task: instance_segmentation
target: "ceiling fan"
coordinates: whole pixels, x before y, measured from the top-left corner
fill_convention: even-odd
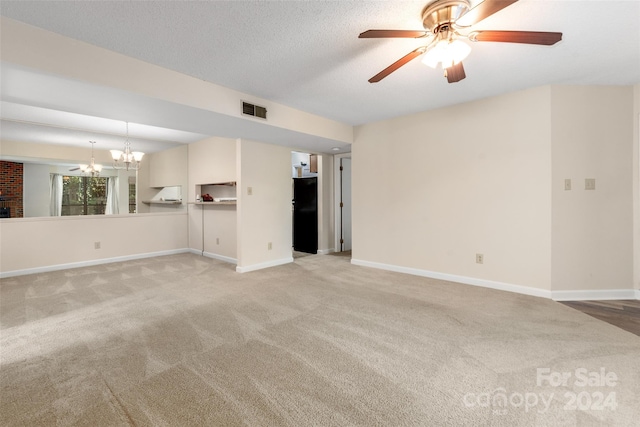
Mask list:
[[[466,77],[462,62],[472,49],[460,39],[467,39],[473,42],[501,42],[543,45],[553,45],[562,39],[562,32],[514,31],[496,31],[492,30],[472,31],[470,27],[516,2],[519,0],[485,0],[472,8],[469,0],[435,0],[425,6],[422,12],[424,30],[369,30],[360,34],[358,38],[424,38],[428,40],[427,44],[412,51],[368,80],[371,83],[378,82],[401,67],[417,57],[424,54],[423,62],[434,68],[440,63],[444,70],[444,75],[450,83],[458,82]]]

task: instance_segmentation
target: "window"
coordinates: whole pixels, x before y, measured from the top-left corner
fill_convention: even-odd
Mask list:
[[[62,205],[61,216],[84,215],[96,215],[105,214],[107,194],[107,178],[101,177],[71,176],[63,176],[63,182]]]

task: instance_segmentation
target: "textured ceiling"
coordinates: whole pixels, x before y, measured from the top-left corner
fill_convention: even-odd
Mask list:
[[[582,84],[627,85],[640,83],[640,1],[521,0],[478,24],[475,29],[561,31],[564,39],[553,47],[496,43],[473,43],[471,55],[464,62],[467,78],[455,84],[448,84],[441,71],[427,68],[418,58],[375,85],[368,83],[367,79],[425,42],[412,39],[357,39],[358,33],[368,29],[421,29],[420,12],[427,1],[80,1],[2,1],[0,12],[4,16],[102,47],[195,77],[305,111],[354,125],[441,107],[546,84]]]

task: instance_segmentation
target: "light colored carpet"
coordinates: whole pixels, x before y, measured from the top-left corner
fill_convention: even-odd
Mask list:
[[[552,426],[640,425],[640,338],[561,304],[542,299],[354,266],[344,257],[314,255],[296,259],[295,263],[245,274],[236,274],[232,265],[191,254],[177,255],[5,279],[0,282],[0,425],[172,426],[199,425],[224,426],[481,426]],[[599,377],[601,369],[617,378],[613,383],[580,386],[580,369]],[[537,384],[538,367],[554,375],[571,374],[564,385]],[[576,396],[575,409],[571,409],[571,397]]]

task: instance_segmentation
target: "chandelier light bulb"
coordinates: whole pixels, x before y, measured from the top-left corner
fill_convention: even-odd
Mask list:
[[[123,153],[122,151],[118,150],[110,150],[111,156],[112,154],[112,159],[115,161],[119,160]]]

